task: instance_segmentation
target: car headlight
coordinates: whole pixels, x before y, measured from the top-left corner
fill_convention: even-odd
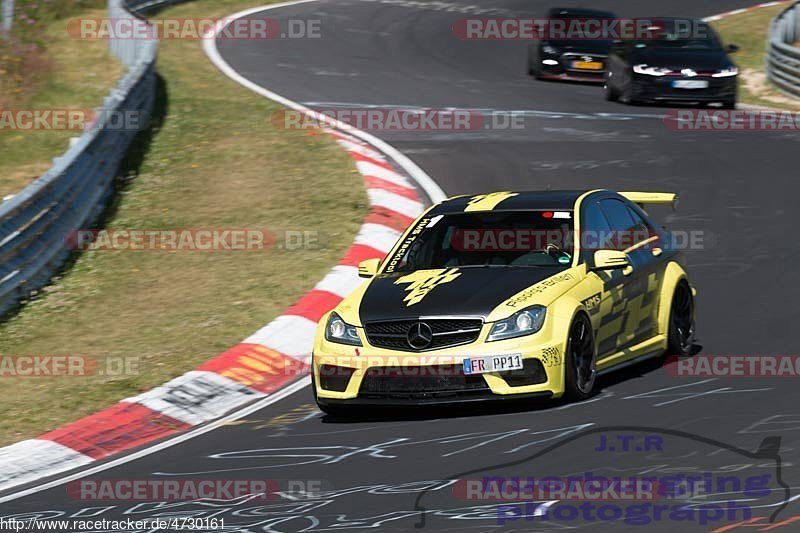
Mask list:
[[[633,71],[638,74],[648,75],[653,76],[663,76],[670,73],[671,71],[670,69],[661,67],[652,67],[645,64],[642,64],[633,66]]]
[[[362,346],[356,327],[346,323],[342,319],[337,313],[333,312],[328,319],[325,330],[325,339],[331,342],[358,346]]]
[[[495,341],[523,336],[535,333],[539,331],[543,325],[546,313],[546,308],[538,305],[519,311],[508,318],[494,323],[487,337],[487,341]]]
[[[712,77],[719,78],[724,77],[728,77],[737,76],[739,72],[737,67],[729,67],[718,71],[712,75]]]
[[[544,54],[551,55],[559,55],[560,51],[556,48],[552,46],[548,45],[543,45],[541,50]]]

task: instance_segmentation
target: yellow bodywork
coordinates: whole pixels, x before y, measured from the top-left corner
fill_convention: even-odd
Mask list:
[[[512,296],[496,307],[487,318],[476,341],[466,345],[419,353],[388,350],[369,346],[359,314],[359,305],[369,282],[365,282],[333,310],[346,322],[357,327],[362,347],[329,342],[325,337],[325,329],[330,313],[324,315],[319,323],[313,348],[313,370],[317,397],[321,399],[357,399],[362,380],[368,368],[381,366],[410,367],[444,364],[460,364],[467,357],[512,354],[541,359],[548,380],[540,384],[514,387],[508,385],[499,373],[481,374],[494,395],[506,395],[548,392],[556,398],[564,394],[565,359],[568,332],[577,313],[583,313],[590,318],[593,331],[598,372],[647,356],[657,355],[666,350],[672,296],[679,281],[689,278],[678,262],[668,261],[662,275],[649,274],[639,290],[632,292],[626,285],[627,275],[601,271],[587,271],[586,264],[577,264],[577,259],[571,267]],[[493,323],[534,304],[546,306],[547,310],[544,324],[538,332],[523,337],[491,342],[485,341]],[[330,391],[320,387],[319,371],[321,364],[355,369],[345,392]],[[634,203],[670,203],[676,198],[672,193],[620,193]],[[412,306],[419,288],[413,275],[402,281],[410,286],[408,299]],[[478,202],[493,203],[499,196],[486,195],[471,204],[473,208]],[[399,247],[417,225],[415,221],[398,241]],[[650,332],[642,338],[642,329],[651,324]],[[453,315],[458,316],[458,309],[453,309]],[[392,258],[394,250],[386,256]]]

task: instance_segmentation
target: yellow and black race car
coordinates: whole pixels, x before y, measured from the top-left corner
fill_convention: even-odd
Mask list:
[[[598,373],[661,354],[688,355],[694,336],[695,296],[673,235],[653,222],[642,208],[649,204],[675,204],[674,193],[590,191],[505,192],[452,198],[430,208],[407,229],[386,258],[363,261],[358,274],[370,279],[321,319],[313,349],[313,388],[316,401],[324,412],[340,412],[348,406],[364,404],[421,404],[524,397],[567,397],[578,401],[591,395]]]

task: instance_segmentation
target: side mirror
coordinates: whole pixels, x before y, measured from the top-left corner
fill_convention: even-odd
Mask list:
[[[597,250],[594,254],[594,266],[591,270],[610,270],[625,269],[631,267],[630,262],[626,253],[618,250]]]
[[[729,54],[735,53],[739,51],[740,47],[734,44],[730,44],[725,47],[724,51]]]
[[[360,262],[358,266],[358,273],[359,277],[366,278],[370,278],[375,276],[378,272],[380,266],[381,260],[379,259],[371,259]]]

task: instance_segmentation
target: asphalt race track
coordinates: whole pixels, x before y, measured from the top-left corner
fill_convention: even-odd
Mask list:
[[[800,461],[800,392],[794,379],[706,379],[673,377],[656,364],[643,364],[603,377],[597,397],[576,406],[551,403],[372,414],[356,421],[325,418],[314,408],[309,386],[239,422],[95,475],[95,479],[254,479],[319,481],[326,494],[311,499],[295,494],[268,501],[242,499],[224,502],[86,502],[68,496],[65,484],[0,505],[0,516],[29,513],[63,517],[142,518],[188,513],[225,519],[226,530],[291,532],[306,531],[458,531],[628,531],[712,531],[724,524],[710,507],[702,525],[698,508],[732,500],[752,506],[753,524],[766,523],[774,512],[779,523],[799,514],[800,476],[793,466]],[[794,273],[800,245],[790,232],[800,224],[797,133],[743,132],[675,132],[663,121],[668,108],[604,102],[600,86],[536,81],[526,75],[526,44],[513,41],[461,41],[452,34],[452,23],[470,14],[470,5],[493,10],[478,17],[541,16],[550,4],[536,0],[461,2],[378,0],[322,0],[270,11],[269,18],[322,20],[322,39],[219,42],[221,55],[243,76],[286,97],[316,108],[410,106],[522,112],[525,128],[453,132],[386,132],[377,134],[410,157],[451,195],[509,189],[586,188],[677,191],[681,198],[679,212],[662,215],[669,228],[703,233],[703,249],[689,251],[690,273],[698,290],[698,342],[702,354],[796,355],[800,293]],[[665,515],[646,525],[620,524],[561,511],[561,519],[540,520],[541,502],[497,511],[502,502],[467,500],[456,481],[491,476],[595,475],[660,476],[689,471],[699,475],[728,473],[742,480],[764,479],[774,491],[747,495],[720,487],[684,503],[698,514],[679,522]],[[703,17],[752,4],[746,1],[629,0],[592,2],[592,7],[612,8],[622,17],[651,16]],[[773,531],[800,531],[800,522],[774,527]],[[627,450],[620,445],[620,434],[635,437]],[[543,504],[552,511],[571,502]]]

